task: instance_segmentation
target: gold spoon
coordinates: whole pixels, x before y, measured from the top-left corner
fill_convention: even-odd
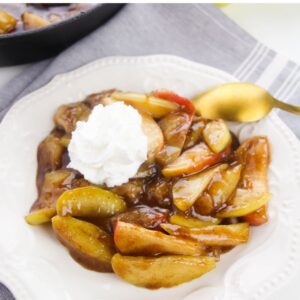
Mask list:
[[[259,120],[268,114],[275,107],[300,115],[300,107],[288,104],[280,101],[271,96],[266,90],[254,84],[234,82],[235,83],[226,83],[210,89],[201,94],[194,97],[192,101],[196,107],[196,111],[203,116],[209,118],[221,118],[229,121],[248,122]]]

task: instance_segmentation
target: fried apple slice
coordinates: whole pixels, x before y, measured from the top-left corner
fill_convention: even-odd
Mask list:
[[[242,189],[237,189],[236,193],[230,205],[226,207],[217,213],[216,216],[219,218],[224,218],[241,217],[249,214],[257,210],[263,206],[268,202],[271,197],[271,193],[267,193],[262,195],[252,194]]]
[[[109,90],[105,90],[99,93],[96,93],[89,95],[88,96],[85,100],[85,104],[91,108],[93,108],[97,105],[101,104],[103,105],[107,105],[104,103],[104,99],[108,99],[111,95],[113,92],[117,92],[117,90],[115,89],[107,89]]]
[[[235,246],[248,241],[249,235],[249,223],[241,223],[226,225],[215,225],[207,226],[199,228],[189,228],[165,223],[160,225],[165,231],[172,235],[177,236],[193,239],[198,241],[202,243],[207,246]]]
[[[228,156],[231,150],[230,147],[226,148],[223,152],[216,154],[210,150],[208,146],[203,142],[201,142],[195,146],[185,151],[174,161],[169,164],[162,170],[162,174],[166,177],[173,177],[195,173],[201,171],[218,163]]]
[[[195,107],[194,105],[189,99],[182,97],[171,91],[165,90],[158,90],[151,93],[151,94],[159,98],[168,100],[181,106],[182,110],[183,110],[189,113],[191,116],[195,114]]]
[[[179,105],[174,102],[166,100],[150,95],[136,93],[118,92],[113,92],[110,98],[110,102],[117,101],[122,101],[134,107],[140,111],[144,112],[149,114],[155,118],[160,118],[166,115],[172,111],[178,110]]]
[[[192,115],[186,112],[182,111],[177,111],[171,113],[167,115],[159,121],[159,125],[163,133],[165,141],[165,145],[164,147],[157,157],[157,161],[158,161],[160,165],[164,166],[169,163],[173,161],[180,155],[186,139],[187,134],[189,130],[192,120]]]
[[[25,217],[25,219],[29,224],[34,225],[38,225],[44,223],[49,222],[56,213],[55,205],[58,198],[61,194],[71,186],[75,176],[71,171],[65,170],[59,170],[46,173],[45,178],[40,188],[38,199],[34,202],[30,210],[30,214]]]
[[[39,144],[37,154],[38,167],[37,174],[37,184],[38,192],[40,193],[44,180],[44,177],[46,173],[60,169],[62,165],[62,157],[66,149],[62,144],[60,137],[56,136],[55,133],[50,134]]]
[[[218,153],[222,151],[231,144],[232,140],[230,132],[224,120],[220,119],[218,119],[210,122],[206,125],[203,131],[203,137],[205,141],[213,152]]]
[[[111,263],[111,259],[115,252],[113,245],[112,238],[105,232],[98,227],[90,223],[70,217],[56,216],[52,218],[52,227],[57,238],[69,251],[72,257],[79,263],[86,268],[101,272],[112,272]]]
[[[248,139],[241,144],[237,151],[237,156],[238,160],[243,166],[241,185],[239,187],[247,188],[255,191],[259,193],[268,193],[268,169],[270,161],[270,146],[267,137],[263,136],[255,136]]]
[[[202,194],[195,202],[193,207],[197,214],[199,214],[203,216],[210,216],[215,214],[215,209],[213,200],[211,196],[207,191],[207,188]],[[211,185],[214,181],[214,177],[211,182]],[[217,176],[218,175],[214,176],[217,177]]]
[[[1,9],[0,10],[0,35],[10,33],[8,32],[14,31],[17,25],[17,20],[11,15],[7,12]]]
[[[123,256],[119,254],[115,254],[112,259],[112,267],[115,273],[124,280],[134,285],[151,289],[157,289],[163,287],[172,287],[197,278],[212,270],[216,265],[215,259],[211,257],[198,257],[177,255],[156,257],[144,257],[140,256],[136,257],[128,256]]]
[[[58,198],[67,188],[66,186],[71,184],[72,180],[75,178],[75,174],[69,170],[58,170],[46,173],[40,192],[38,199],[34,204],[31,209],[31,211],[40,209],[45,208],[55,208],[56,201]]]
[[[241,174],[242,169],[242,165],[238,164],[221,171],[219,180],[217,179],[211,184],[208,190],[208,192],[212,198],[214,203],[214,206],[217,208],[221,206],[222,204],[226,202],[235,190],[239,182]]]
[[[199,143],[202,140],[203,136],[203,131],[206,125],[209,121],[206,119],[198,116],[194,116],[193,120],[188,133],[186,139],[183,149],[187,149],[192,147]]]
[[[159,121],[159,124],[162,129],[165,139],[166,143],[164,148],[159,154],[157,158],[158,162],[163,166],[175,160],[180,154],[182,150],[190,127],[195,113],[195,108],[193,104],[188,99],[181,97],[174,93],[170,91],[160,90],[152,93],[154,96],[171,101],[180,105],[180,111],[172,112]]]
[[[253,226],[259,226],[265,224],[268,220],[267,210],[267,206],[265,205],[263,206],[257,210],[249,214],[242,217],[242,219],[243,221],[248,223]]]
[[[59,198],[56,203],[57,214],[61,216],[72,215],[70,216],[87,217],[109,217],[121,212],[122,212],[126,209],[126,205],[125,201],[121,199],[118,195],[106,190],[97,187],[91,186],[83,187],[65,191]]]
[[[171,216],[169,220],[170,223],[176,225],[182,226],[190,228],[200,228],[206,226],[212,225],[216,225],[220,223],[221,221],[221,219],[214,218],[212,217],[207,217],[206,220],[203,220],[191,217],[187,217],[176,214],[172,216]]]
[[[223,164],[225,165],[218,166],[197,174],[179,179],[173,186],[173,191],[172,189],[173,197],[173,203],[179,210],[184,211],[188,210],[195,202],[199,198],[210,182],[217,171],[218,172],[221,168],[227,167],[227,165]]]
[[[240,178],[242,166],[240,164],[238,165],[232,166],[219,172],[219,173],[215,175],[211,183],[207,189],[205,193],[204,193],[196,200],[195,205],[195,210],[199,213],[203,215],[211,215],[223,205],[232,194],[235,190],[238,184]]]
[[[70,133],[76,129],[76,123],[79,121],[83,121],[87,120],[91,112],[91,109],[86,105],[82,102],[77,102],[75,103],[68,104],[64,105],[61,105],[56,112],[54,116],[54,121],[58,129],[63,129],[66,133]]]
[[[167,235],[162,233],[162,232],[146,229],[140,226],[120,221],[118,221],[114,232],[114,241],[117,248],[122,254],[133,255],[148,255],[171,254],[198,256],[204,253],[204,248],[200,243],[185,239]]]
[[[237,157],[243,168],[241,176],[241,179],[235,194],[227,203],[226,207],[217,213],[217,217],[224,218],[244,216],[255,211],[266,204],[271,196],[268,192],[268,180],[267,175],[270,158],[269,144],[267,138],[262,136],[256,136],[245,141],[237,150]]]
[[[164,144],[164,137],[162,132],[160,128],[156,122],[150,115],[143,113],[141,113],[142,119],[142,129],[147,138],[148,145],[148,149],[147,158],[149,162],[153,162],[155,158],[162,148],[163,148]]]
[[[56,212],[56,209],[54,208],[44,208],[34,211],[30,212],[25,218],[26,222],[31,225],[39,225],[45,223],[50,222],[52,217],[55,216]]]
[[[49,222],[56,213],[56,202],[63,192],[67,190],[85,186],[90,185],[90,183],[84,179],[80,177],[75,177],[77,176],[73,171],[62,169],[46,173],[38,198],[31,207],[30,214],[25,217],[25,219],[29,224],[34,225],[38,225],[44,223]]]
[[[35,14],[28,12],[25,11],[21,16],[25,29],[36,29],[49,25],[50,23],[49,21]]]

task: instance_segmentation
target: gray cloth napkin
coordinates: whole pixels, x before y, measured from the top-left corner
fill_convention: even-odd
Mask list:
[[[0,299],[3,300],[11,300],[15,299],[12,294],[8,289],[8,288],[1,283],[0,284]]]
[[[277,97],[291,103],[300,104],[300,67],[257,41],[250,35],[225,16],[219,9],[212,5],[194,4],[131,4],[125,6],[121,11],[105,24],[54,58],[35,64],[10,82],[0,92],[0,119],[16,100],[47,83],[55,75],[69,71],[101,57],[117,55],[126,56],[157,54],[169,54],[176,55],[221,69],[235,76],[240,80],[255,82],[268,89]],[[280,116],[300,139],[300,132],[299,119],[291,114],[280,112]],[[0,285],[0,299],[12,299]]]

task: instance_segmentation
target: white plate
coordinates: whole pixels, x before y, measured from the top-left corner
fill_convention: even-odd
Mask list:
[[[236,79],[221,71],[172,56],[151,56],[147,57],[115,57],[98,60],[69,73],[58,76],[44,87],[27,96],[15,104],[7,114],[0,126],[0,189],[1,193],[0,206],[1,215],[0,220],[0,280],[10,288],[18,299],[27,300],[39,299],[48,300],[83,299],[100,300],[122,299],[126,300],[161,299],[184,299],[188,300],[201,299],[244,299],[266,299],[288,280],[299,263],[300,196],[300,150],[297,139],[279,119],[274,113],[260,122],[240,125],[231,123],[231,127],[241,140],[253,135],[262,134],[269,136],[272,147],[272,160],[270,170],[270,190],[273,195],[270,205],[270,221],[265,225],[251,230],[251,238],[247,245],[237,247],[229,253],[223,256],[216,269],[203,277],[174,288],[151,291],[130,285],[111,274],[96,273],[83,268],[72,259],[64,247],[57,242],[49,228],[41,226],[30,226],[25,223],[23,217],[27,212],[36,197],[35,179],[36,173],[36,153],[37,145],[53,126],[52,119],[53,113],[59,105],[83,99],[88,94],[110,88],[116,87],[120,89],[145,92],[160,88],[171,89],[184,96],[190,97],[202,90],[211,86]]]

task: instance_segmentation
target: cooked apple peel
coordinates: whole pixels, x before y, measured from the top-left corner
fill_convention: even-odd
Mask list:
[[[263,136],[251,137],[239,145],[237,138],[231,133],[223,120],[209,120],[195,114],[193,104],[186,99],[168,91],[157,91],[147,94],[122,92],[115,90],[110,90],[91,95],[84,101],[66,105],[58,109],[55,118],[55,128],[39,146],[37,184],[39,195],[30,214],[24,217],[29,224],[36,225],[52,221],[52,227],[56,236],[69,251],[72,257],[86,268],[101,272],[114,272],[122,279],[137,286],[152,289],[175,286],[199,277],[213,269],[223,253],[236,246],[247,243],[250,234],[250,225],[261,225],[267,222],[267,203],[271,196],[268,187],[268,169],[270,161],[270,152],[268,139]],[[85,119],[97,104],[108,105],[121,101],[137,109],[142,119],[141,127],[147,139],[148,148],[145,147],[145,161],[141,163],[135,175],[122,184],[111,187],[92,184],[78,171],[68,168],[68,145],[77,121]]]
[[[177,255],[156,257],[128,256],[123,256],[119,254],[115,254],[112,260],[112,267],[115,273],[124,280],[134,285],[151,289],[157,289],[163,287],[172,287],[197,278],[214,269],[216,265],[215,259],[211,257],[201,257],[181,256]]]

